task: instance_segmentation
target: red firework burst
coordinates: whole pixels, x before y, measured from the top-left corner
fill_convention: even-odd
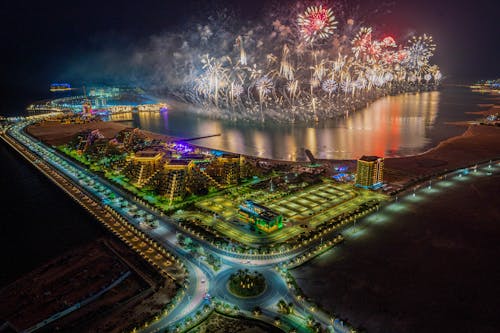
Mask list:
[[[308,7],[304,13],[299,15],[297,20],[300,30],[300,32],[305,39],[312,42],[316,39],[324,39],[332,35],[336,25],[335,17],[334,17],[331,8],[325,8],[321,5],[319,6],[314,6]]]

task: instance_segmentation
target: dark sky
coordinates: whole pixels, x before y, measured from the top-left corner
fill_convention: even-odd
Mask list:
[[[0,6],[1,24],[2,61],[0,65],[1,89],[3,95],[17,95],[22,92],[37,100],[41,92],[46,92],[49,83],[58,79],[72,60],[85,59],[86,54],[96,53],[105,48],[105,44],[128,45],[145,40],[149,36],[165,30],[178,28],[179,24],[187,20],[195,13],[204,13],[198,7],[207,6],[207,1],[184,0],[180,1],[165,0],[159,1],[152,0],[132,1],[102,0],[30,1],[3,1]],[[449,80],[488,78],[500,77],[500,26],[499,17],[500,7],[495,0],[444,1],[436,0],[395,0],[391,2],[391,12],[375,18],[373,23],[391,35],[402,36],[411,31],[432,34],[438,46],[434,62],[441,66],[443,72]],[[248,17],[260,15],[266,0],[239,1],[217,1],[221,8],[226,2],[238,7]],[[283,6],[293,4],[295,1],[282,1]],[[358,0],[362,3],[376,0]]]

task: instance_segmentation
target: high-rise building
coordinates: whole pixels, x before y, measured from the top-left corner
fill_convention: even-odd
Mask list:
[[[222,175],[221,173],[222,182],[228,185],[237,184],[239,180],[240,176],[240,155],[232,154],[224,154],[218,158],[222,166]]]
[[[123,172],[130,180],[138,186],[141,187],[148,182],[148,180],[158,172],[161,168],[164,163],[163,159],[164,153],[160,151],[148,150],[140,151],[127,157],[127,161]]]
[[[122,130],[117,134],[116,139],[123,144],[123,146],[127,151],[139,149],[144,146],[144,142],[146,138],[144,134],[137,128],[127,128]]]
[[[357,166],[356,185],[362,187],[369,188],[373,188],[382,183],[383,179],[383,175],[384,159],[380,157],[374,156],[362,156],[357,162]]]
[[[188,187],[188,181],[189,171],[194,163],[190,160],[178,159],[173,159],[163,164],[161,169],[148,179],[144,186],[148,187],[156,193],[162,195],[169,200],[170,205],[175,201],[181,200],[186,194]]]
[[[171,160],[164,165],[164,181],[163,186],[160,191],[169,199],[170,203],[176,200],[183,198],[186,193],[187,189],[188,172],[192,163],[191,161],[179,159],[180,160]]]
[[[232,185],[237,184],[240,178],[240,155],[224,153],[213,160],[207,168],[207,173],[212,177],[219,183],[225,185]]]

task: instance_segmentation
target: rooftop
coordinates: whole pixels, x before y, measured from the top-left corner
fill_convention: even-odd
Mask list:
[[[375,156],[369,156],[363,155],[359,160],[363,161],[372,162],[376,161],[381,157]]]
[[[183,159],[200,160],[204,160],[210,157],[206,156],[208,155],[200,154],[184,154],[182,155]]]
[[[226,158],[239,158],[240,156],[241,155],[228,153],[224,153],[219,157]]]
[[[156,157],[156,156],[161,154],[161,152],[153,150],[142,150],[144,151],[139,151],[135,153],[135,157]]]
[[[184,165],[188,165],[191,161],[186,159],[173,159],[168,162],[167,165],[176,165],[180,166]]]
[[[268,222],[272,221],[275,218],[280,215],[280,214],[262,205],[256,203],[251,200],[246,200],[240,205],[240,209],[242,209],[250,213],[252,213],[256,214],[261,218]]]

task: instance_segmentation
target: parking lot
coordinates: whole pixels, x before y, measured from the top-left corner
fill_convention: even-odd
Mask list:
[[[242,193],[241,198],[231,197],[225,194],[216,195],[196,203],[197,211],[178,211],[172,217],[194,219],[213,228],[228,237],[250,245],[261,244],[267,244],[285,241],[309,229],[314,228],[344,213],[356,210],[362,204],[374,199],[381,201],[385,199],[384,195],[367,190],[356,188],[350,183],[337,183],[325,178],[322,183],[309,186],[294,193],[289,194],[277,192],[268,192],[261,196],[262,190],[249,191],[247,187]],[[249,198],[283,215],[284,219],[284,228],[268,234],[258,230],[252,230],[246,223],[239,220],[238,215],[239,204],[244,200]]]
[[[330,182],[326,182],[303,190],[297,193],[292,194],[267,204],[268,207],[280,213],[289,221],[293,221],[302,222],[314,215],[336,206],[354,198],[357,194],[350,185],[342,184],[341,185]]]

